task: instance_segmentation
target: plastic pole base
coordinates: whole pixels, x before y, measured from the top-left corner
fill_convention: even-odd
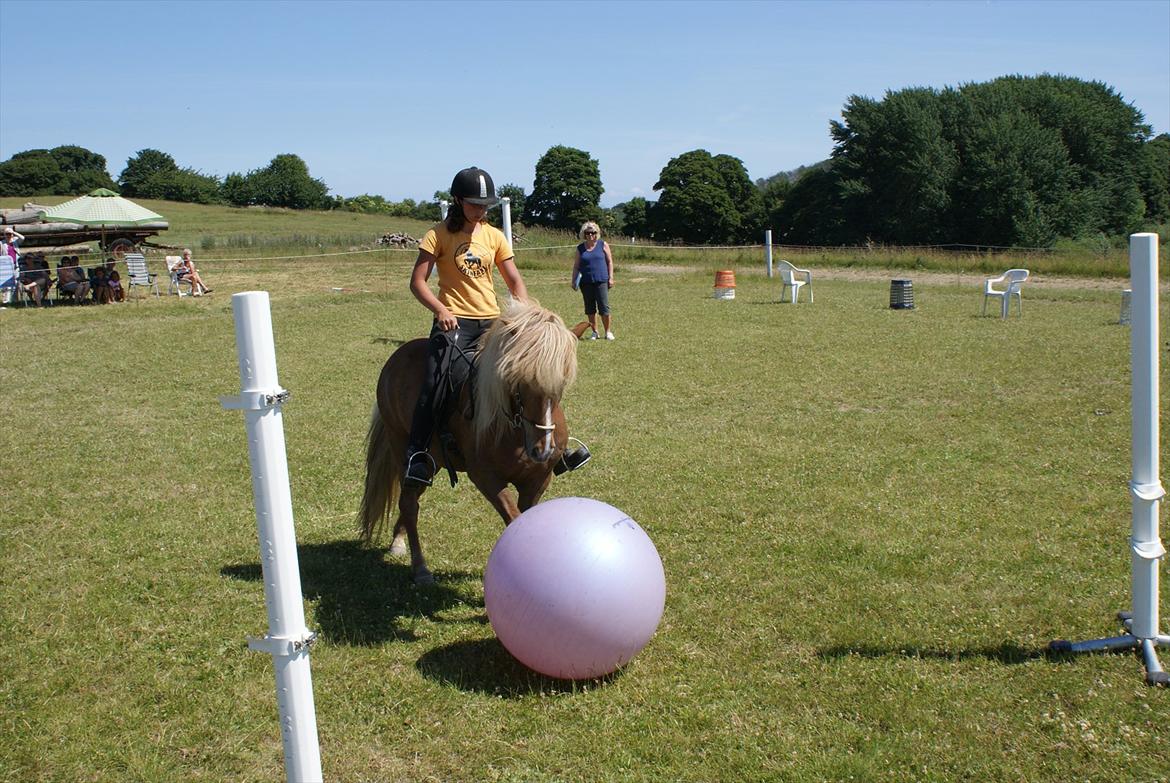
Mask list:
[[[1066,640],[1055,640],[1049,643],[1048,649],[1051,653],[1070,654],[1106,652],[1112,652],[1125,649],[1140,649],[1146,673],[1145,682],[1152,686],[1170,687],[1170,674],[1163,670],[1157,658],[1156,649],[1159,645],[1170,646],[1170,636],[1160,635],[1151,639],[1142,639],[1127,633],[1121,636],[1074,642]],[[1129,631],[1132,626],[1132,612],[1119,612],[1118,617]]]

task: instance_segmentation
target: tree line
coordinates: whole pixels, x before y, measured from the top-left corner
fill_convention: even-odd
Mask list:
[[[993,246],[1049,246],[1059,239],[1104,234],[1113,237],[1170,221],[1170,134],[1153,137],[1140,112],[1104,83],[1048,75],[1012,76],[945,89],[911,88],[889,92],[880,100],[853,95],[829,129],[835,144],[830,159],[753,182],[739,158],[698,149],[674,157],[663,167],[653,188],[658,199],[635,198],[607,209],[599,206],[603,189],[599,162],[584,150],[556,145],[536,162],[532,192],[509,182],[498,193],[511,199],[512,216],[526,224],[573,231],[585,220],[598,221],[607,233],[694,244],[756,243],[769,227],[777,243],[804,245],[913,244],[957,243]],[[435,191],[432,200],[394,202],[377,195],[330,196],[327,184],[311,176],[306,163],[294,154],[279,154],[265,167],[220,178],[179,166],[172,156],[152,148],[137,152],[114,183],[102,156],[75,145],[21,152],[0,164],[0,196],[85,192],[97,187],[113,187],[128,196],[189,202],[329,209],[437,220],[445,191]]]
[[[35,149],[17,153],[0,165],[0,196],[34,196],[40,194],[82,194],[101,187],[117,190],[126,196],[205,204],[222,203],[238,206],[262,205],[306,209],[326,209],[334,206],[325,182],[311,177],[307,166],[300,157],[290,154],[277,155],[266,167],[243,173],[232,173],[222,180],[190,168],[181,168],[170,154],[152,149],[141,150],[129,159],[117,182],[109,176],[105,157],[78,146],[69,145],[48,149]]]

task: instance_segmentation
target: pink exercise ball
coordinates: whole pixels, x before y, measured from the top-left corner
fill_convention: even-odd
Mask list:
[[[645,646],[655,632],[664,610],[665,578],[661,560],[651,539],[628,515],[611,505],[587,498],[569,497],[550,500],[532,507],[507,526],[494,547],[484,572],[485,607],[492,627],[504,647],[523,664],[542,674],[559,679],[583,679],[603,676],[625,665]]]

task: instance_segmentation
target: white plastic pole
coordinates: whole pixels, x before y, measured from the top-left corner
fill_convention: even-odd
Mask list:
[[[250,291],[232,296],[241,389],[240,397],[221,397],[223,407],[244,409],[269,630],[262,639],[249,638],[249,647],[272,655],[287,778],[290,783],[315,783],[322,780],[321,764],[310,670],[309,648],[316,637],[305,626],[281,408],[289,394],[278,383],[268,292]]]
[[[773,273],[773,261],[772,238],[772,231],[769,229],[765,231],[765,257],[767,277],[772,279]]]
[[[500,202],[502,213],[502,219],[503,231],[510,247],[513,243],[512,224],[511,216],[510,197],[501,197]]]
[[[444,221],[446,220],[449,208],[449,203],[445,200],[440,200],[439,205],[441,218],[440,219]]]
[[[1158,638],[1159,561],[1166,551],[1159,537],[1159,504],[1165,493],[1159,478],[1159,352],[1158,285],[1158,234],[1142,233],[1130,236],[1130,263],[1132,294],[1131,360],[1132,364],[1132,479],[1130,485],[1132,497],[1132,583],[1133,599],[1132,635],[1140,640]]]

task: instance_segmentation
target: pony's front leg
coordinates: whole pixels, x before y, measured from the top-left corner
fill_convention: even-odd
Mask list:
[[[500,515],[506,526],[521,513],[506,482],[494,476],[473,475],[469,473],[469,477]]]
[[[518,493],[518,505],[520,512],[524,512],[539,502],[550,483],[553,475],[551,470],[539,479],[525,482],[517,485]]]
[[[400,539],[403,531],[405,531],[411,555],[411,569],[413,581],[418,585],[434,584],[434,576],[426,565],[419,540],[417,527],[419,507],[419,498],[423,489],[412,487],[403,487],[399,499],[399,517],[395,527],[394,543],[401,545]]]

